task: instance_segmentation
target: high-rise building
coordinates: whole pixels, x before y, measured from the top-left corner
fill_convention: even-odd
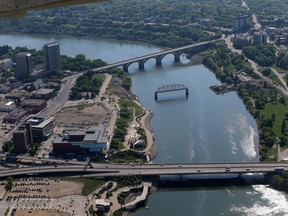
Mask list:
[[[254,44],[260,44],[267,43],[267,38],[268,36],[266,32],[255,32],[253,36]]]
[[[14,132],[13,133],[13,142],[15,150],[18,153],[23,153],[27,152],[28,148],[29,145],[33,143],[33,140],[31,127],[30,123],[25,123],[27,124],[23,124]]]
[[[43,47],[44,56],[44,60],[45,70],[54,71],[60,70],[61,69],[60,58],[60,47],[59,43],[55,41],[55,42],[45,44]]]
[[[241,15],[239,16],[234,18],[234,21],[233,30],[237,32],[240,32],[247,29],[250,25],[251,23],[251,19],[250,15]]]
[[[15,62],[16,62],[15,75],[17,78],[21,78],[29,76],[31,73],[32,75],[33,70],[32,55],[29,53],[25,52],[21,52],[16,55]]]

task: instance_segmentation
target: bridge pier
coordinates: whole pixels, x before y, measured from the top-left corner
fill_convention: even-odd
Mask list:
[[[123,66],[123,70],[124,72],[128,72],[128,66],[129,68],[128,64],[124,64]]]
[[[156,57],[156,66],[161,66],[162,64],[162,57]]]
[[[186,97],[187,99],[189,95],[189,91],[188,88],[185,89]]]
[[[155,101],[159,100],[158,99],[158,96],[156,91],[154,94]]]
[[[145,62],[144,61],[140,61],[138,62],[139,66],[139,69],[144,69],[144,66]]]
[[[175,52],[174,55],[174,62],[176,63],[180,62],[180,60],[181,52]]]

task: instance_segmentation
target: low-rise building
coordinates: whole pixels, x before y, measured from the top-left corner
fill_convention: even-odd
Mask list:
[[[3,69],[1,70],[5,69],[9,69],[12,68],[13,64],[13,63],[12,59],[4,58],[6,59],[0,60],[0,70]]]
[[[43,88],[33,91],[27,95],[27,98],[36,99],[43,99],[48,100],[53,96],[54,90],[55,89],[50,89]]]
[[[5,95],[5,99],[16,100],[20,100],[25,96],[25,92],[21,92],[19,91],[17,92],[12,92]]]
[[[13,124],[17,122],[22,118],[27,115],[28,115],[28,110],[22,109],[23,108],[18,108],[16,109],[11,112],[7,113],[5,117],[3,118],[3,122]]]
[[[108,139],[106,135],[106,129],[105,127],[101,128],[91,127],[90,129],[86,130],[75,129],[73,130],[64,130],[62,136],[57,137],[53,142],[53,151],[57,154],[63,154],[72,153],[80,155],[82,154],[97,153],[102,153],[108,150],[109,148]]]
[[[108,212],[109,212],[111,204],[109,201],[110,200],[100,199],[96,199],[95,201],[95,205],[97,209],[97,212],[100,213],[104,214]]]
[[[14,102],[12,101],[6,101],[8,102],[0,103],[0,112],[10,112],[16,109],[16,106]]]
[[[12,87],[7,84],[3,85],[0,87],[0,94],[5,94],[11,92],[12,88]]]
[[[44,109],[47,105],[47,101],[43,100],[33,99],[28,99],[21,102],[21,107],[25,108],[30,110],[30,113],[37,113]]]

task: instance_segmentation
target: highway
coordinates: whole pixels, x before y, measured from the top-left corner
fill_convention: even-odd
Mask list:
[[[206,174],[215,174],[232,173],[236,174],[249,173],[257,173],[278,172],[288,170],[288,163],[200,163],[198,164],[147,164],[143,165],[125,164],[92,164],[92,166],[76,165],[54,165],[38,166],[21,168],[17,168],[8,170],[4,170],[0,171],[0,177],[3,177],[19,175],[32,175],[44,173],[60,173],[64,175],[67,173],[77,173],[82,172],[81,176],[89,177],[99,177],[118,176],[137,175],[141,176],[166,175],[175,175]]]

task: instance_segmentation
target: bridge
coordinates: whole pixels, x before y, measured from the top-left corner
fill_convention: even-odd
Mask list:
[[[100,177],[123,176],[131,176],[129,175],[143,176],[176,175],[191,175],[198,174],[196,175],[209,174],[224,174],[231,173],[235,174],[256,173],[276,173],[288,170],[288,163],[218,163],[176,164],[147,164],[143,165],[127,164],[104,164],[94,163],[88,166],[69,164],[63,165],[47,165],[43,166],[41,165],[30,167],[10,169],[0,170],[0,177],[4,178],[8,176],[31,175],[48,174],[48,173],[55,174],[70,175],[72,174],[85,177]]]
[[[138,57],[122,61],[115,63],[110,64],[99,68],[93,69],[90,71],[97,72],[103,72],[120,67],[122,67],[125,72],[128,72],[128,67],[134,63],[138,63],[139,65],[139,69],[144,69],[144,66],[146,62],[150,59],[154,59],[156,60],[156,64],[157,66],[161,66],[162,62],[162,60],[165,56],[169,54],[173,54],[174,56],[174,62],[180,62],[180,57],[183,52],[188,50],[201,51],[202,51],[212,46],[212,44],[221,40],[223,39],[217,39],[215,40],[207,41],[181,47],[166,50]]]
[[[185,90],[186,99],[188,97],[189,93],[188,88],[182,84],[169,84],[171,85],[167,85],[159,87],[154,94],[154,97],[157,102],[158,98],[158,93],[168,92],[175,91]]]

